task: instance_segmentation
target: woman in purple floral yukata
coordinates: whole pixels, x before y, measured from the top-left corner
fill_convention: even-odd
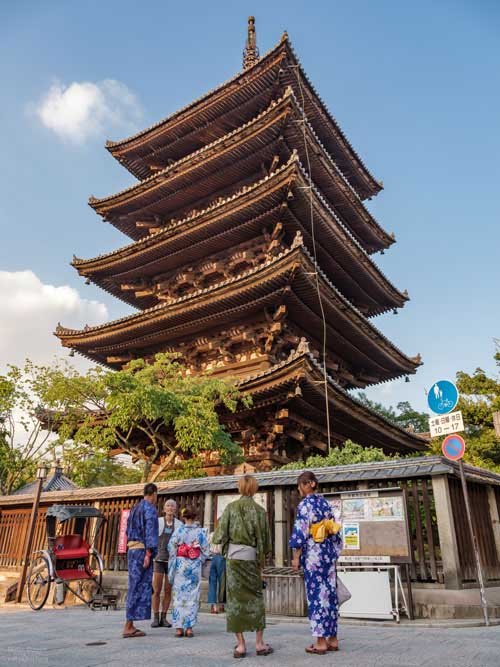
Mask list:
[[[297,571],[302,565],[308,603],[308,615],[315,643],[305,649],[307,653],[323,655],[330,651],[338,651],[337,628],[338,611],[337,592],[336,562],[342,548],[340,525],[336,523],[332,508],[326,499],[317,492],[318,480],[310,470],[299,475],[298,486],[302,499],[297,508],[297,515],[290,541],[290,546],[293,550],[292,565]]]

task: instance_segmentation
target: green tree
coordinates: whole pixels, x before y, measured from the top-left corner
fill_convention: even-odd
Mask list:
[[[48,390],[52,385],[54,377],[68,376],[74,373],[69,365],[60,362],[55,366],[39,366],[27,359],[22,367],[11,365],[5,374],[0,376],[0,494],[10,494],[34,477],[37,465],[42,460],[49,463],[59,459],[72,480],[80,486],[99,486],[140,481],[142,471],[139,467],[128,467],[111,457],[104,446],[90,447],[74,441],[57,438],[52,431],[57,428],[61,421],[59,411],[54,409],[54,403],[47,400]]]
[[[428,422],[430,416],[424,412],[420,412],[414,409],[408,401],[398,402],[395,408],[391,406],[387,407],[380,403],[370,400],[364,392],[359,392],[357,397],[363,404],[380,414],[390,421],[404,429],[414,431],[418,433],[423,433],[428,432],[429,428]]]
[[[40,399],[37,390],[37,368],[27,360],[23,368],[10,365],[4,375],[0,375],[0,493],[9,494],[14,491],[32,478],[38,461],[45,455],[50,447],[50,434],[44,430],[37,417],[37,410]]]
[[[249,398],[243,398],[230,380],[203,375],[192,376],[185,373],[185,368],[174,355],[157,354],[152,361],[138,359],[131,362],[121,371],[108,371],[96,366],[82,375],[74,370],[55,368],[47,382],[43,393],[44,403],[57,420],[57,428],[61,444],[71,440],[73,447],[101,454],[115,450],[126,452],[143,465],[143,481],[154,481],[160,478],[166,471],[188,459],[194,459],[204,451],[217,451],[223,464],[241,460],[241,449],[231,439],[219,419],[218,408],[222,406],[233,413],[241,401],[248,406]]]
[[[290,463],[282,467],[281,470],[297,470],[307,468],[312,468],[374,462],[378,461],[391,460],[398,458],[397,456],[390,456],[384,453],[382,449],[371,447],[364,447],[349,440],[347,440],[342,447],[333,447],[328,455],[314,455],[307,458],[306,461],[299,461]]]

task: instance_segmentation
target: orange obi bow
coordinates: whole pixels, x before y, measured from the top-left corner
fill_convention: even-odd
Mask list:
[[[313,539],[317,543],[323,543],[327,537],[338,533],[341,529],[341,525],[337,523],[332,519],[324,519],[310,526],[310,533]]]

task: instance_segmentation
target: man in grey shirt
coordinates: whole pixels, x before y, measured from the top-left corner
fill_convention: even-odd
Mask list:
[[[164,505],[164,517],[159,519],[159,531],[158,552],[153,564],[153,588],[152,605],[154,617],[151,627],[155,628],[160,627],[165,627],[170,628],[171,626],[166,617],[171,601],[171,586],[168,580],[168,545],[173,534],[178,526],[183,524],[176,517],[177,505],[174,499],[167,499]],[[161,616],[160,613],[160,600],[162,588],[164,589]]]

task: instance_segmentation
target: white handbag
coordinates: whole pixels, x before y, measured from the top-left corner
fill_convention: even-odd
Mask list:
[[[352,595],[348,589],[337,574],[337,599],[339,607],[350,599],[351,599]]]

